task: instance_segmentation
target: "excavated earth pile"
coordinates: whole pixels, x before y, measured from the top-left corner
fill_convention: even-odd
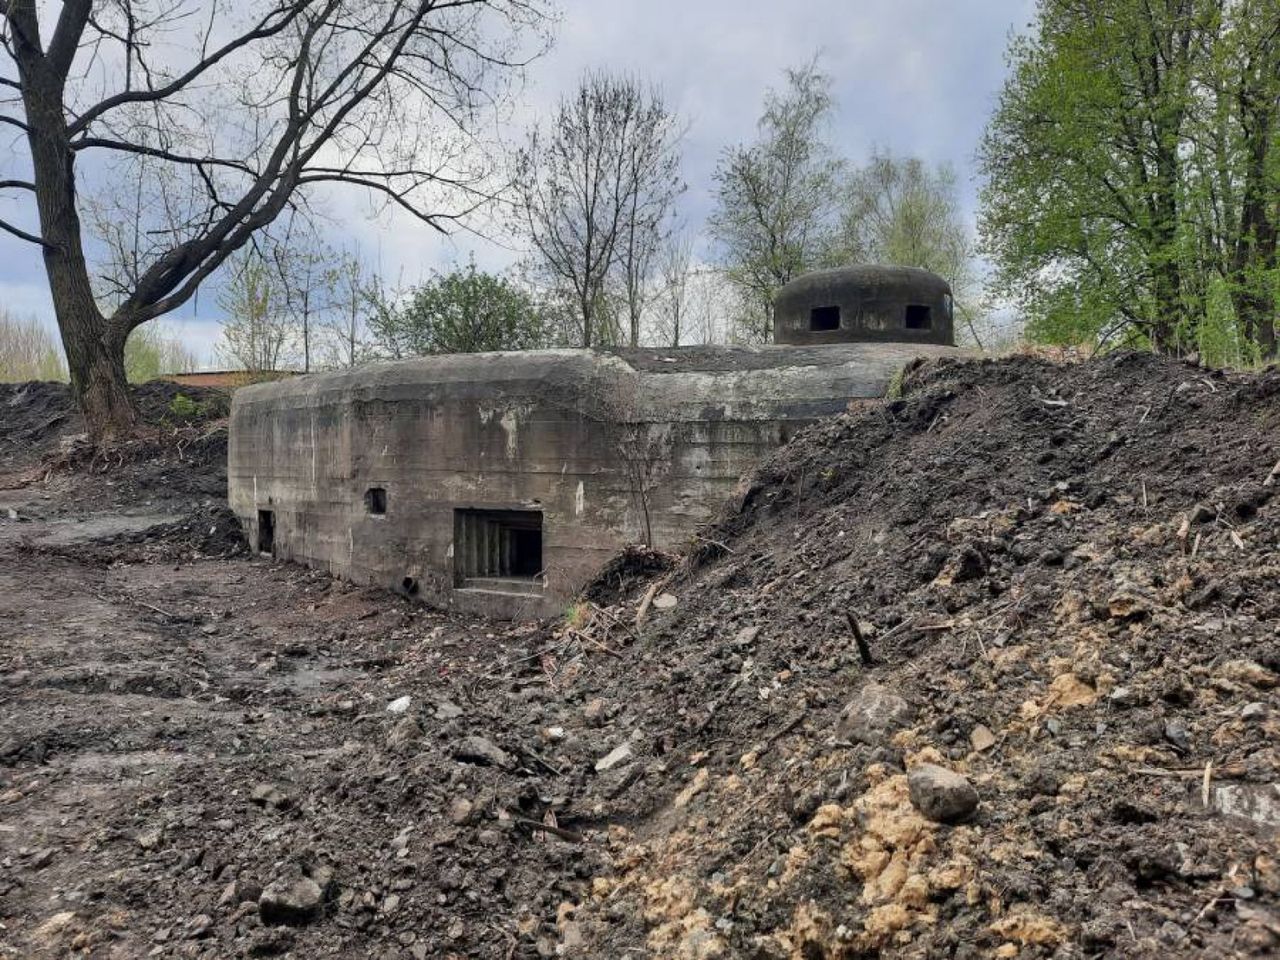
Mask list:
[[[0,668],[0,956],[184,957],[713,958],[1268,956],[1280,948],[1280,371],[1229,375],[1142,354],[1061,365],[1025,356],[992,362],[934,361],[907,371],[897,397],[814,426],[766,462],[683,559],[629,552],[558,623],[509,627],[450,617],[294,568],[204,550],[152,564],[146,535],[113,558],[0,539],[0,626],[11,661]],[[81,478],[26,490],[57,519],[83,509]],[[137,495],[176,505],[215,471],[194,460],[179,489],[145,480]],[[127,463],[95,478],[135,477]]]

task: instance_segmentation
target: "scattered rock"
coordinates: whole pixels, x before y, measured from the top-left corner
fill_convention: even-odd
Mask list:
[[[1271,827],[1280,826],[1280,783],[1256,784],[1241,783],[1216,785],[1212,787],[1211,802],[1212,808],[1223,815],[1246,819]]]
[[[753,625],[741,629],[736,633],[733,643],[735,647],[745,647],[751,645],[759,635],[761,628]]]
[[[261,783],[253,787],[250,794],[250,801],[259,806],[270,809],[287,810],[292,804],[291,798],[277,785],[272,783]]]
[[[1110,702],[1117,707],[1124,708],[1130,707],[1136,704],[1136,696],[1131,688],[1124,686],[1117,686],[1111,692],[1108,698]]]
[[[984,752],[992,747],[996,744],[996,738],[992,731],[985,725],[979,724],[971,730],[970,739],[971,748],[976,752]]]
[[[925,763],[913,767],[908,774],[908,783],[911,802],[927,819],[945,823],[955,822],[969,816],[978,806],[979,798],[976,790],[965,776],[935,764]]]
[[[323,902],[323,892],[321,886],[314,880],[308,877],[302,877],[292,880],[277,880],[268,885],[263,891],[259,900],[259,913],[264,924],[297,926],[305,924],[319,917]]]
[[[33,870],[40,870],[46,867],[53,861],[56,851],[52,848],[43,848],[32,855],[27,865]]]
[[[663,592],[654,598],[651,605],[658,610],[669,610],[675,607],[679,602],[676,596],[667,592]]]
[[[437,703],[435,714],[436,718],[442,721],[449,721],[462,717],[464,712],[462,708],[453,702],[446,700],[442,700]]]
[[[401,751],[422,738],[423,732],[417,721],[412,716],[402,716],[388,732],[387,739],[388,748],[394,751]]]
[[[213,918],[207,914],[199,914],[188,920],[184,927],[183,936],[187,939],[198,939],[207,936],[210,932],[213,925]]]
[[[448,809],[448,817],[451,822],[457,825],[461,825],[465,823],[470,819],[473,812],[474,806],[471,801],[465,798],[456,798],[450,802]]]
[[[161,827],[157,826],[153,826],[144,829],[137,834],[136,840],[140,847],[145,850],[152,850],[159,846],[163,837],[163,831]]]
[[[262,895],[262,888],[260,884],[238,878],[228,883],[223,889],[219,897],[218,907],[233,907],[243,903],[256,903]]]
[[[583,710],[583,718],[589,725],[598,726],[603,721],[606,710],[606,701],[602,698],[595,698],[586,705]]]
[[[1181,753],[1187,753],[1190,749],[1190,735],[1186,724],[1178,719],[1171,719],[1165,723],[1163,731],[1164,738]]]
[[[839,739],[876,746],[887,742],[894,733],[908,726],[914,718],[915,710],[906,700],[874,682],[866,682],[844,709],[836,728],[836,734]]]
[[[386,710],[393,714],[404,714],[409,708],[412,702],[410,695],[405,695],[395,699],[387,704]]]
[[[624,742],[597,761],[594,768],[597,773],[602,773],[628,762],[633,758],[633,751],[629,742]]]
[[[1245,721],[1252,722],[1260,721],[1266,718],[1268,711],[1266,704],[1256,701],[1246,704],[1241,710],[1240,715]]]
[[[464,738],[455,745],[453,755],[455,759],[464,762],[495,766],[500,768],[507,769],[513,766],[513,760],[508,754],[488,739],[478,736],[469,736]]]

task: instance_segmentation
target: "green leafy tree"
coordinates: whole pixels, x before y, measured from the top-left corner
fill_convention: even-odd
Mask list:
[[[714,174],[716,206],[708,222],[708,232],[718,246],[720,263],[727,276],[743,295],[745,311],[741,334],[749,341],[764,342],[772,336],[773,298],[778,289],[800,273],[831,264],[838,249],[838,222],[841,182],[845,166],[826,141],[825,130],[833,107],[830,78],[813,64],[787,71],[786,87],[767,92],[755,142],[726,149]]]
[[[466,268],[439,275],[412,290],[398,302],[376,286],[370,293],[373,308],[368,323],[374,347],[393,359],[432,354],[535,349],[549,345],[550,332],[542,311],[531,295],[502,277],[477,270],[473,261]]]
[[[984,181],[980,227],[982,247],[994,265],[994,290],[1023,309],[1032,337],[1051,342],[1142,343],[1164,352],[1210,351],[1224,361],[1274,355],[1277,306],[1277,117],[1280,112],[1280,5],[1274,0],[1041,0],[1034,34],[1013,39],[1009,54],[1011,71],[979,151]]]

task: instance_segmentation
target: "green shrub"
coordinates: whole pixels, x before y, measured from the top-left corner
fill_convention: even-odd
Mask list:
[[[204,412],[204,406],[182,393],[178,393],[169,403],[169,412],[178,420],[189,420],[199,418]]]

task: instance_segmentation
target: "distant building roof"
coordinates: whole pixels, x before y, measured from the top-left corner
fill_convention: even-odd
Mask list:
[[[255,383],[275,381],[299,375],[297,371],[263,371],[253,372],[242,370],[220,370],[162,374],[158,379],[189,386],[235,388]]]

